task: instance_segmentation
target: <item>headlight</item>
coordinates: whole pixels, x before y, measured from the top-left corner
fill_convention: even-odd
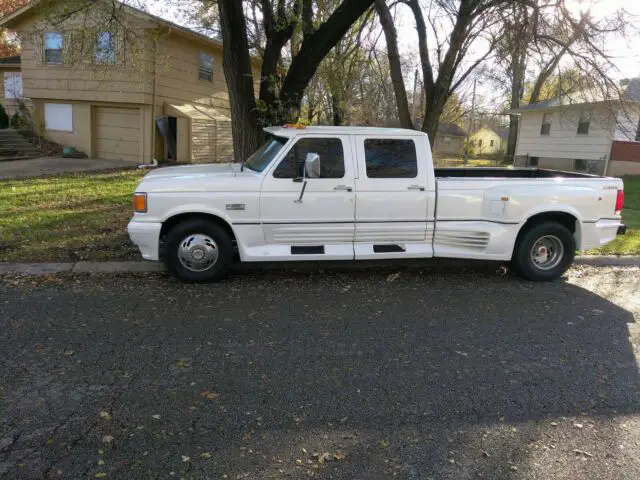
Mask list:
[[[134,212],[139,213],[147,213],[147,193],[135,193],[132,200],[133,208]]]

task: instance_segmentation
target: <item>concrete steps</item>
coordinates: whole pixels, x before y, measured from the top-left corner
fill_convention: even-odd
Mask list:
[[[26,137],[14,130],[10,129],[0,130],[0,161],[5,160],[13,159],[32,158],[42,155],[40,149]]]

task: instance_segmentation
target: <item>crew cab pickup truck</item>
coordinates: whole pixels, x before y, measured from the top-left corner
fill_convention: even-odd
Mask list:
[[[560,277],[572,263],[576,250],[600,247],[626,231],[620,217],[623,201],[623,183],[620,179],[538,169],[462,168],[434,168],[427,135],[413,130],[354,127],[288,127],[266,128],[267,140],[244,164],[212,164],[157,168],[146,175],[136,189],[133,202],[135,212],[127,230],[146,260],[164,260],[171,273],[186,281],[214,281],[223,278],[237,253],[242,262],[309,260],[348,260],[447,257],[510,262],[517,273],[529,280],[548,281]]]

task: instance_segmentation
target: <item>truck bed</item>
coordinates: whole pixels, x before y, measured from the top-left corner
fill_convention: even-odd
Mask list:
[[[534,168],[484,168],[471,167],[467,168],[434,168],[436,178],[518,178],[530,179],[543,178],[603,178],[598,176],[584,173],[551,170]]]

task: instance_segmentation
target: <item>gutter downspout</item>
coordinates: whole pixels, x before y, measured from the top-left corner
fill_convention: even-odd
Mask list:
[[[153,163],[157,164],[155,157],[156,126],[155,122],[156,104],[157,94],[156,96],[157,84],[157,72],[158,50],[158,41],[157,36],[154,39],[154,57],[153,80],[152,103],[152,141],[151,150]]]

